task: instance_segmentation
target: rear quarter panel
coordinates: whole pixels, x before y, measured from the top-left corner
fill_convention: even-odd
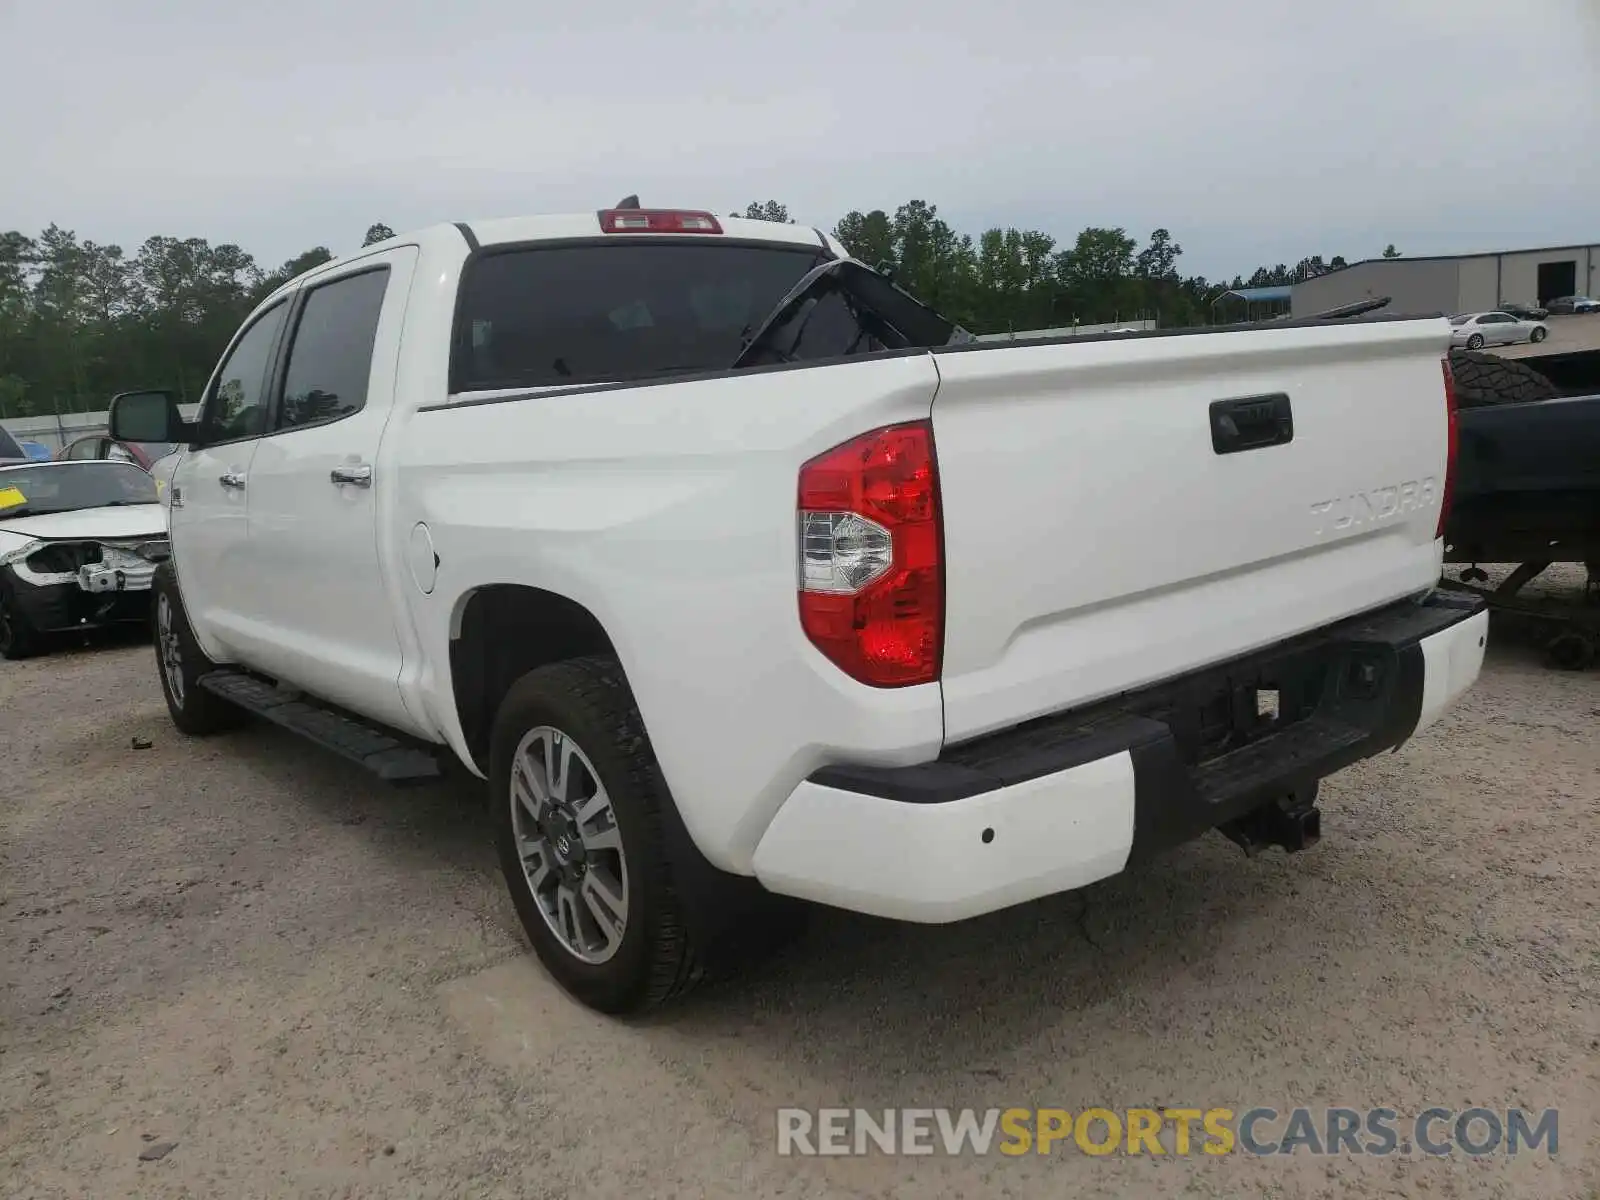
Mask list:
[[[873,690],[850,680],[811,646],[799,626],[796,591],[796,487],[803,461],[873,427],[927,417],[938,380],[930,357],[924,353],[637,387],[542,393],[506,402],[465,404],[412,414],[390,436],[402,483],[396,503],[401,534],[426,521],[440,561],[432,594],[404,589],[428,672],[423,691],[433,718],[465,758],[448,675],[450,633],[473,589],[492,583],[522,584],[558,593],[583,605],[601,622],[622,660],[664,775],[696,844],[716,866],[746,874],[756,842],[782,801],[811,769],[838,758],[899,764],[934,758],[943,738],[939,686]]]

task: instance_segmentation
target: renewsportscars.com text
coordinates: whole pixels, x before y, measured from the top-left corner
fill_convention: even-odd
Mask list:
[[[1477,1156],[1558,1152],[1559,1111],[1544,1110],[1430,1107],[1409,1116],[1389,1108],[1255,1108],[1089,1108],[1075,1111],[1061,1108],[949,1109],[780,1108],[777,1112],[777,1148],[779,1155],[1022,1155],[1064,1152],[1092,1155],[1377,1155]]]

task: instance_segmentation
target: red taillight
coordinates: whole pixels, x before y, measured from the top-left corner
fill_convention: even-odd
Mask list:
[[[1445,401],[1447,412],[1447,456],[1444,477],[1441,490],[1440,509],[1435,538],[1443,538],[1453,496],[1453,490],[1459,439],[1456,395],[1453,374],[1448,359],[1443,359],[1442,363],[1444,380]]]
[[[802,627],[813,645],[852,677],[875,687],[899,687],[938,680],[942,647],[943,595],[941,511],[931,423],[924,421],[878,429],[807,462],[800,471],[798,493],[799,604]]]
[[[722,229],[716,217],[709,212],[681,210],[645,209],[615,209],[601,211],[598,215],[603,233],[693,233],[720,234]]]

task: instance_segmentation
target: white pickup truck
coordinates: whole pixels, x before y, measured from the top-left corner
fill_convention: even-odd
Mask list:
[[[160,680],[178,728],[205,735],[254,712],[396,780],[435,776],[449,752],[488,783],[500,860],[532,945],[561,985],[601,1011],[634,1011],[683,991],[719,948],[804,899],[906,921],[949,922],[1091,883],[1214,828],[1246,846],[1302,847],[1318,837],[1317,780],[1350,762],[1396,747],[1431,722],[1477,677],[1487,628],[1479,600],[1437,591],[1455,435],[1443,318],[1307,322],[1012,343],[978,343],[809,228],[629,206],[594,213],[445,225],[371,246],[299,277],[264,300],[227,348],[191,425],[164,392],[125,393],[113,403],[113,437],[187,446],[166,492],[173,559],[156,574],[154,604]]]

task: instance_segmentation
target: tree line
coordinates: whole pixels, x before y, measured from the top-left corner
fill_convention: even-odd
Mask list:
[[[197,400],[226,342],[257,303],[279,285],[335,256],[327,246],[316,246],[270,269],[238,245],[197,238],[151,237],[130,254],[115,244],[100,244],[53,224],[36,236],[0,231],[0,417],[99,410],[115,392],[140,387],[170,387],[185,401]],[[1290,283],[1346,264],[1344,258],[1314,256],[1221,281],[1179,271],[1182,249],[1166,228],[1153,231],[1142,245],[1122,228],[1085,228],[1069,247],[1043,231],[993,228],[975,238],[957,232],[924,200],[911,200],[894,210],[852,211],[839,220],[833,232],[858,258],[889,270],[900,285],[977,334],[1152,318],[1164,326],[1206,324],[1216,317],[1211,302],[1226,288]],[[766,200],[733,215],[790,222],[786,205]],[[394,236],[386,224],[369,226],[363,245]]]

